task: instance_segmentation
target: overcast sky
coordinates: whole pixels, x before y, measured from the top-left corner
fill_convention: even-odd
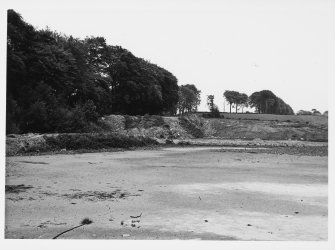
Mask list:
[[[333,41],[335,18],[333,14],[335,1],[327,0],[304,1],[286,0],[277,1],[265,0],[234,1],[212,0],[202,1],[198,0],[140,1],[97,1],[79,1],[28,1],[8,3],[9,7],[20,13],[27,22],[38,28],[48,27],[52,30],[82,38],[89,36],[104,36],[110,45],[119,45],[129,50],[135,55],[148,60],[168,70],[178,78],[179,84],[195,84],[202,92],[202,102],[199,110],[208,110],[206,106],[206,95],[214,94],[216,103],[221,111],[223,110],[223,91],[234,90],[248,94],[268,88],[290,105],[296,113],[299,109],[310,110],[314,107],[322,112],[328,109],[328,93],[329,47]]]

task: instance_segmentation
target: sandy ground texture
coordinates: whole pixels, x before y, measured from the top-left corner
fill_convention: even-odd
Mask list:
[[[85,218],[91,219],[94,223],[80,227],[61,235],[59,239],[189,239],[216,240],[327,240],[328,199],[327,186],[327,156],[315,156],[257,153],[226,151],[219,147],[175,147],[153,150],[142,150],[119,152],[107,152],[66,155],[59,154],[55,155],[25,156],[7,157],[6,174],[5,238],[27,238],[50,239],[62,232],[78,225]]]

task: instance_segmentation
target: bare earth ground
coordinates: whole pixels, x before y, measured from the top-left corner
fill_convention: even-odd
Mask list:
[[[327,186],[328,156],[287,155],[289,154],[252,153],[222,149],[222,147],[173,147],[154,150],[143,150],[120,152],[107,152],[66,155],[51,155],[7,157],[6,178],[6,199],[5,238],[51,238],[59,233],[77,225],[86,217],[94,222],[64,234],[58,238],[85,239],[189,239],[230,240],[327,240],[328,199]]]

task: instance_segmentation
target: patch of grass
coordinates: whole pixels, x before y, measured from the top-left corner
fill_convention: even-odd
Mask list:
[[[298,122],[305,123],[307,122],[312,125],[324,125],[328,126],[328,117],[324,116],[306,115],[283,115],[267,114],[245,113],[224,113],[225,120],[226,119],[239,119],[239,118],[247,120],[256,120],[269,121],[273,121],[271,120],[282,122],[286,122],[290,119],[290,122]]]

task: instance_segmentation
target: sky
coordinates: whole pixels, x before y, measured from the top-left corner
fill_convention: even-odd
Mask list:
[[[134,55],[148,60],[168,70],[177,77],[179,85],[194,84],[201,90],[202,101],[199,110],[204,111],[208,110],[206,103],[206,95],[213,94],[220,111],[229,111],[227,103],[224,109],[223,91],[228,90],[235,90],[249,95],[256,91],[269,89],[291,106],[294,111],[316,109],[322,112],[328,110],[329,74],[330,69],[329,58],[329,46],[335,42],[333,28],[331,24],[335,24],[334,7],[335,1],[327,0],[284,0],[280,1],[270,0],[237,1],[211,0],[178,0],[161,1],[157,0],[127,1],[32,1],[9,1],[6,6],[13,9],[21,14],[25,21],[40,29],[48,27],[59,32],[81,38],[88,36],[104,36],[110,45],[119,45],[131,51]]]

